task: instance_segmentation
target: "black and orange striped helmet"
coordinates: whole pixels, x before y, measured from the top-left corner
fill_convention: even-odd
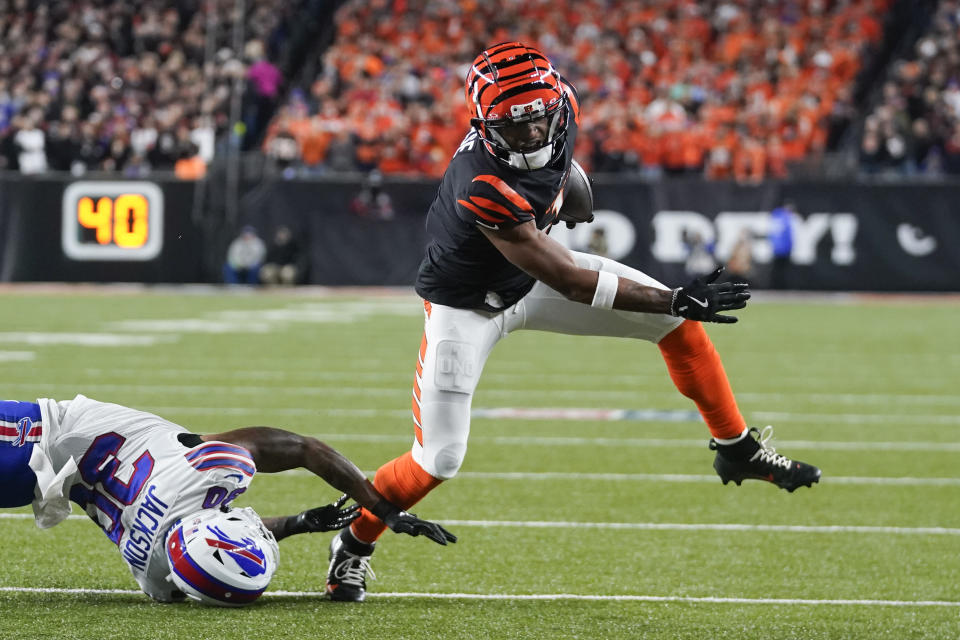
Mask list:
[[[545,55],[536,49],[518,42],[509,42],[492,46],[479,54],[468,72],[465,85],[467,105],[471,116],[471,123],[494,155],[507,164],[516,168],[530,170],[541,168],[554,160],[562,153],[566,136],[569,105],[561,78]],[[545,117],[548,125],[545,144],[537,149],[513,149],[500,132],[503,128],[528,122]]]

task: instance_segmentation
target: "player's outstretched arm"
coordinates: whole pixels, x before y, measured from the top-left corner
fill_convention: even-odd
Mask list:
[[[485,236],[509,261],[571,300],[600,307],[631,311],[677,315],[695,320],[717,322],[736,322],[732,316],[718,316],[717,311],[743,308],[750,296],[745,286],[713,283],[718,273],[705,281],[697,281],[673,291],[643,285],[630,279],[579,267],[568,249],[538,229],[532,220],[510,228],[494,230],[481,228]],[[684,301],[691,301],[689,295],[703,294],[708,305],[705,314],[686,305],[675,305],[678,290],[685,293]]]
[[[243,447],[249,451],[259,471],[270,473],[304,467],[322,478],[333,487],[346,494],[383,521],[393,531],[414,536],[424,535],[440,544],[457,541],[455,537],[436,523],[425,521],[403,511],[380,494],[356,465],[330,446],[315,438],[272,427],[247,427],[228,432],[201,436],[203,440],[229,442]],[[315,531],[327,531],[344,527],[356,517],[350,507],[342,509],[342,498],[339,502],[287,518],[300,518],[299,523],[292,529],[279,532],[284,535]],[[339,526],[331,526],[344,519],[348,519]]]
[[[330,446],[315,438],[272,427],[256,426],[237,429],[229,432],[200,436],[205,441],[213,440],[233,443],[249,451],[258,471],[269,473],[279,472],[304,467],[320,477],[333,487],[355,499],[361,506],[371,509],[382,497],[355,464]]]

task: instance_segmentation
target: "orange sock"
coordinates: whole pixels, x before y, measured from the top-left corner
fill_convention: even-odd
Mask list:
[[[405,510],[413,506],[443,481],[425,472],[413,459],[411,452],[408,451],[399,457],[386,463],[377,470],[373,483],[377,490],[393,503]],[[382,534],[386,527],[382,522],[366,509],[362,509],[360,517],[351,524],[351,532],[360,542],[373,543]]]
[[[660,341],[658,345],[668,368],[669,373],[676,387],[682,394],[693,400],[713,436],[722,439],[737,438],[746,428],[746,423],[739,410],[720,358],[701,323],[687,320]]]

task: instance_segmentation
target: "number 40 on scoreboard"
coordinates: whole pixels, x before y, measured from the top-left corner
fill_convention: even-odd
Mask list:
[[[67,257],[76,260],[96,261],[127,260],[147,261],[155,258],[162,250],[163,222],[163,193],[155,183],[130,181],[103,182],[95,181],[79,181],[71,184],[65,189],[62,202],[62,248]]]

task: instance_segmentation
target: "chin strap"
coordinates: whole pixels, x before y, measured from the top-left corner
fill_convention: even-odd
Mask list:
[[[549,142],[547,145],[533,152],[524,153],[510,151],[506,160],[507,164],[515,168],[525,170],[534,170],[542,168],[550,163],[555,154],[553,152],[554,144]]]

